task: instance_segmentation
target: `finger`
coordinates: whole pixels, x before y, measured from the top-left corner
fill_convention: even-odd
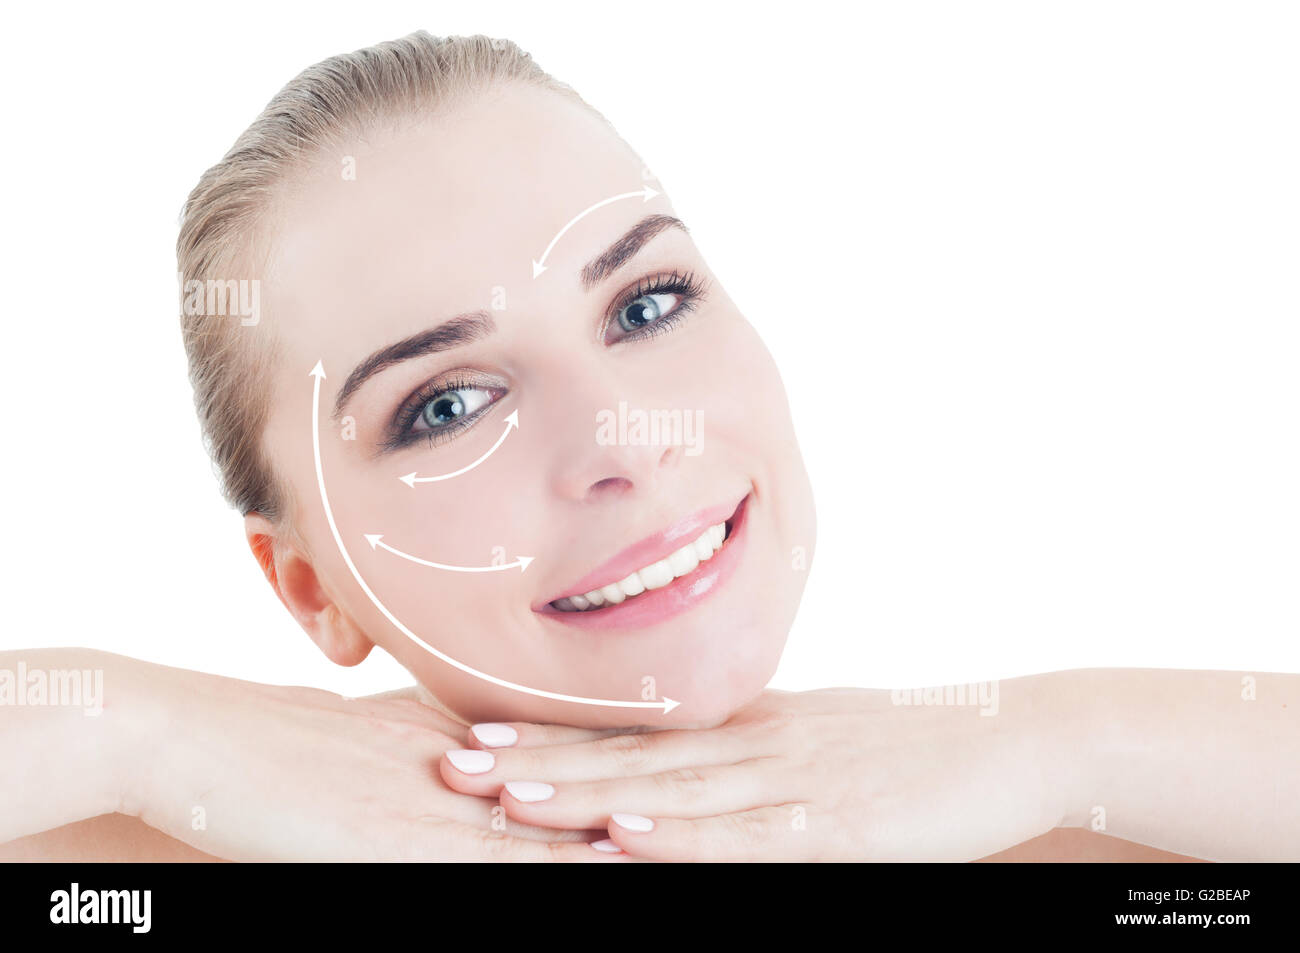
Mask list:
[[[724,728],[667,730],[648,733],[618,734],[590,742],[534,748],[460,749],[448,750],[439,763],[443,780],[455,790],[480,796],[497,796],[506,780],[532,779],[555,783],[655,774],[680,768],[732,764],[765,752],[755,750],[759,743],[757,734]]]
[[[648,860],[716,862],[764,860],[776,861],[806,859],[810,854],[809,832],[804,821],[805,804],[786,804],[696,819],[685,819],[614,813],[608,828],[610,839],[628,853]]]
[[[558,725],[538,724],[519,722],[481,723],[472,725],[468,733],[468,747],[490,749],[505,747],[540,747],[588,742],[613,735],[639,730],[634,728],[597,730]]]
[[[495,800],[445,792],[429,802],[428,810],[435,812],[437,817],[481,831],[529,840],[554,841],[589,841],[604,838],[608,819],[603,819],[585,828],[562,829],[532,825],[509,817],[506,808]]]
[[[462,847],[460,859],[476,861],[530,863],[624,863],[636,860],[607,838],[589,842],[542,842],[518,839],[496,833],[473,831],[474,839]]]
[[[677,769],[652,775],[555,785],[531,781],[505,781],[499,803],[509,818],[536,828],[587,829],[609,825],[613,812],[679,818],[696,818],[741,812],[785,800],[788,770],[779,768],[777,758],[751,759],[735,765]]]

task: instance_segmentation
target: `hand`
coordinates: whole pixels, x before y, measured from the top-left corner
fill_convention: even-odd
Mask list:
[[[509,817],[536,826],[579,829],[608,825],[609,838],[630,855],[653,860],[973,860],[1058,827],[1065,815],[1063,790],[1069,770],[1057,747],[1047,743],[1057,719],[1038,697],[1035,678],[1001,682],[998,714],[984,717],[977,706],[897,705],[888,690],[835,689],[803,693],[767,691],[718,728],[609,735],[521,724],[485,730],[476,725],[469,739],[472,748],[487,749],[478,734],[496,735],[490,754],[444,754],[440,770],[449,786],[468,795],[498,796]]]
[[[415,700],[346,699],[321,690],[263,685],[116,658],[105,678],[105,715],[122,723],[135,752],[123,760],[118,810],[210,854],[233,860],[421,860],[624,861],[630,858],[592,848],[587,841],[603,839],[603,831],[539,829],[504,818],[495,802],[451,791],[439,782],[434,765],[445,750],[465,744],[465,727]]]

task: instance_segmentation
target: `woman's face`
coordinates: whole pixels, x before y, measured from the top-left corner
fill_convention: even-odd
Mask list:
[[[512,86],[346,147],[346,155],[327,155],[275,204],[276,231],[264,284],[267,323],[279,346],[265,446],[277,474],[291,487],[291,519],[328,598],[374,642],[393,654],[446,705],[468,720],[527,720],[594,726],[715,724],[760,692],[774,671],[796,609],[815,539],[812,501],[778,373],[763,345],[713,276],[664,195],[618,199],[580,215],[604,199],[654,186],[637,157],[597,117],[559,94]],[[675,711],[588,705],[542,698],[480,680],[440,660],[399,632],[356,583],[331,534],[318,486],[312,438],[313,365],[325,370],[320,393],[320,452],[324,482],[342,541],[374,596],[419,639],[473,669],[539,690],[596,699],[679,701]],[[397,554],[454,567],[491,567],[531,556],[525,571],[460,572],[426,566]],[[500,440],[515,412],[519,423],[483,462],[455,478],[409,484],[400,478],[446,475],[478,460]],[[580,611],[591,591],[605,604]]]

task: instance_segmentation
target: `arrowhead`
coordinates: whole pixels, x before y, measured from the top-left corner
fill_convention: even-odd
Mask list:
[[[382,534],[376,534],[374,535],[366,535],[365,538],[369,543],[373,549],[377,548],[378,543],[382,538]]]
[[[309,375],[320,379],[324,379],[326,375],[323,369],[322,361],[318,361],[311,371],[310,370]]]
[[[398,478],[400,481],[413,488],[415,484],[416,477],[416,473],[413,472]]]
[[[506,421],[511,427],[518,428],[519,425],[518,420],[518,411],[516,410],[506,417]]]
[[[516,559],[521,569],[521,573],[526,571],[529,564],[533,561],[534,557],[520,556]]]
[[[670,712],[680,705],[681,703],[665,696],[662,700],[663,702],[663,713],[666,714]]]
[[[533,272],[533,277],[534,279],[546,270],[547,267],[535,260],[532,262]]]
[[[644,201],[647,202],[662,193],[648,186],[646,186],[644,190]]]

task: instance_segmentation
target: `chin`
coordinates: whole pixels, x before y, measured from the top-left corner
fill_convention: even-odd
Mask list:
[[[704,728],[720,725],[759,696],[776,672],[789,630],[787,620],[772,607],[758,604],[749,618],[734,612],[719,620],[695,642],[686,664],[662,675],[659,684],[661,693],[681,702],[681,706],[660,717],[657,726]]]
[[[674,641],[680,650],[645,665],[627,657],[611,662],[610,668],[588,669],[577,679],[572,668],[564,680],[556,672],[548,679],[520,677],[520,683],[583,697],[636,699],[635,690],[611,694],[610,685],[645,686],[648,677],[655,683],[643,693],[646,700],[674,699],[679,705],[667,714],[656,708],[625,708],[558,701],[503,688],[451,671],[435,658],[418,659],[407,668],[438,701],[467,723],[512,721],[516,722],[561,724],[587,728],[710,728],[722,724],[761,693],[778,666],[788,629],[776,627],[774,619],[732,619],[726,622],[698,619],[691,626],[679,625]]]

